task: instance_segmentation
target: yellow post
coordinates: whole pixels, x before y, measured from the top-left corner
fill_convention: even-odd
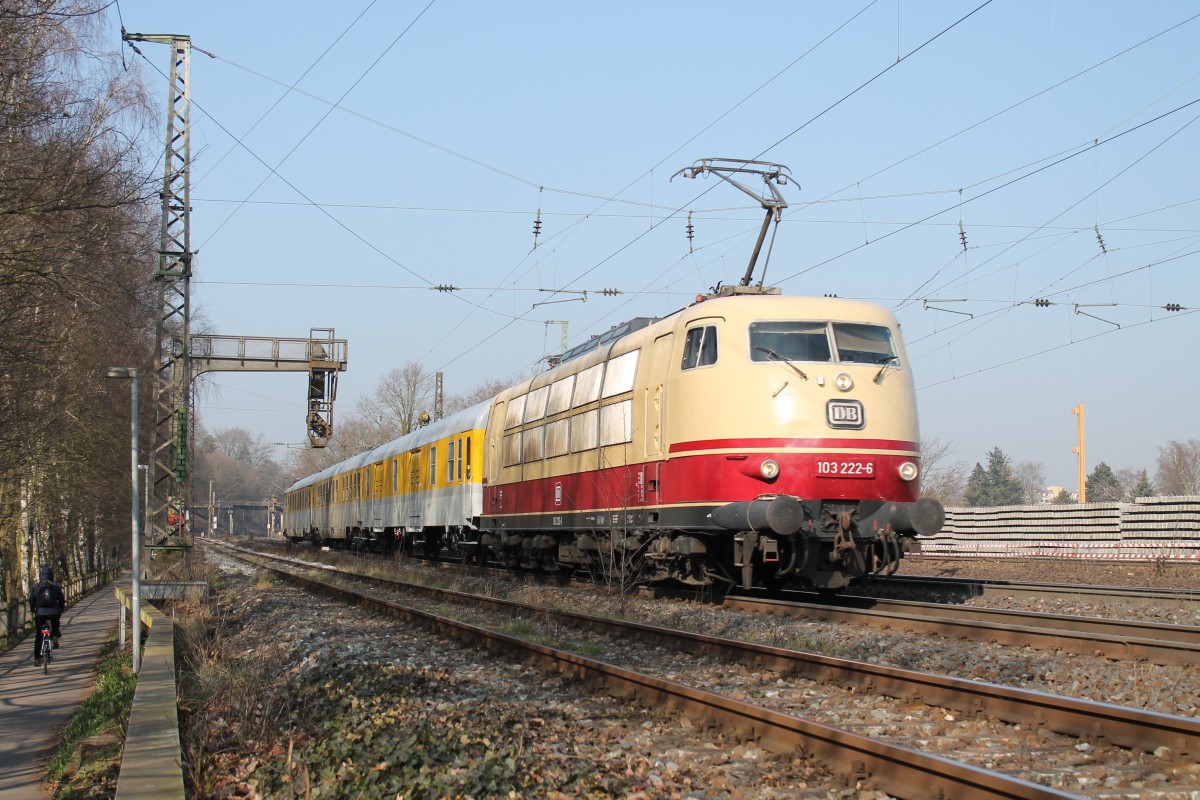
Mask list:
[[[1084,406],[1081,402],[1072,409],[1072,413],[1078,416],[1078,446],[1072,449],[1078,455],[1078,501],[1086,504],[1086,490],[1085,427]]]

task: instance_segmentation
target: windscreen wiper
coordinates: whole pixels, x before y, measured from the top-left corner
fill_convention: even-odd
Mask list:
[[[886,370],[892,362],[898,362],[898,356],[894,355],[889,355],[877,359],[875,363],[878,363],[882,365],[873,380],[876,384],[881,383]]]
[[[762,346],[755,346],[754,349],[764,353],[771,357],[784,363],[791,367],[803,380],[808,380],[808,376],[799,368],[793,362],[770,349]]]

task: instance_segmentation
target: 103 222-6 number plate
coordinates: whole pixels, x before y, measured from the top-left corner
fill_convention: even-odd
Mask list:
[[[875,478],[875,462],[871,459],[848,457],[850,458],[822,459],[816,461],[816,477],[834,478],[871,479]]]

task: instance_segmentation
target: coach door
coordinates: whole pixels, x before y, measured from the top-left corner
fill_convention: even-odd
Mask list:
[[[421,526],[421,510],[423,506],[423,498],[421,490],[421,481],[422,469],[420,449],[413,449],[409,454],[408,492],[406,497],[407,511],[406,528],[411,531],[420,530]]]

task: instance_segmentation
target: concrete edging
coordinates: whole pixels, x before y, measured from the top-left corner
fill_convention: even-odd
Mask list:
[[[184,800],[185,796],[178,719],[173,622],[154,607],[142,602],[139,615],[148,630],[126,735],[116,795],[119,800]],[[132,596],[130,584],[120,584],[115,587],[115,595],[124,608],[132,608]]]

